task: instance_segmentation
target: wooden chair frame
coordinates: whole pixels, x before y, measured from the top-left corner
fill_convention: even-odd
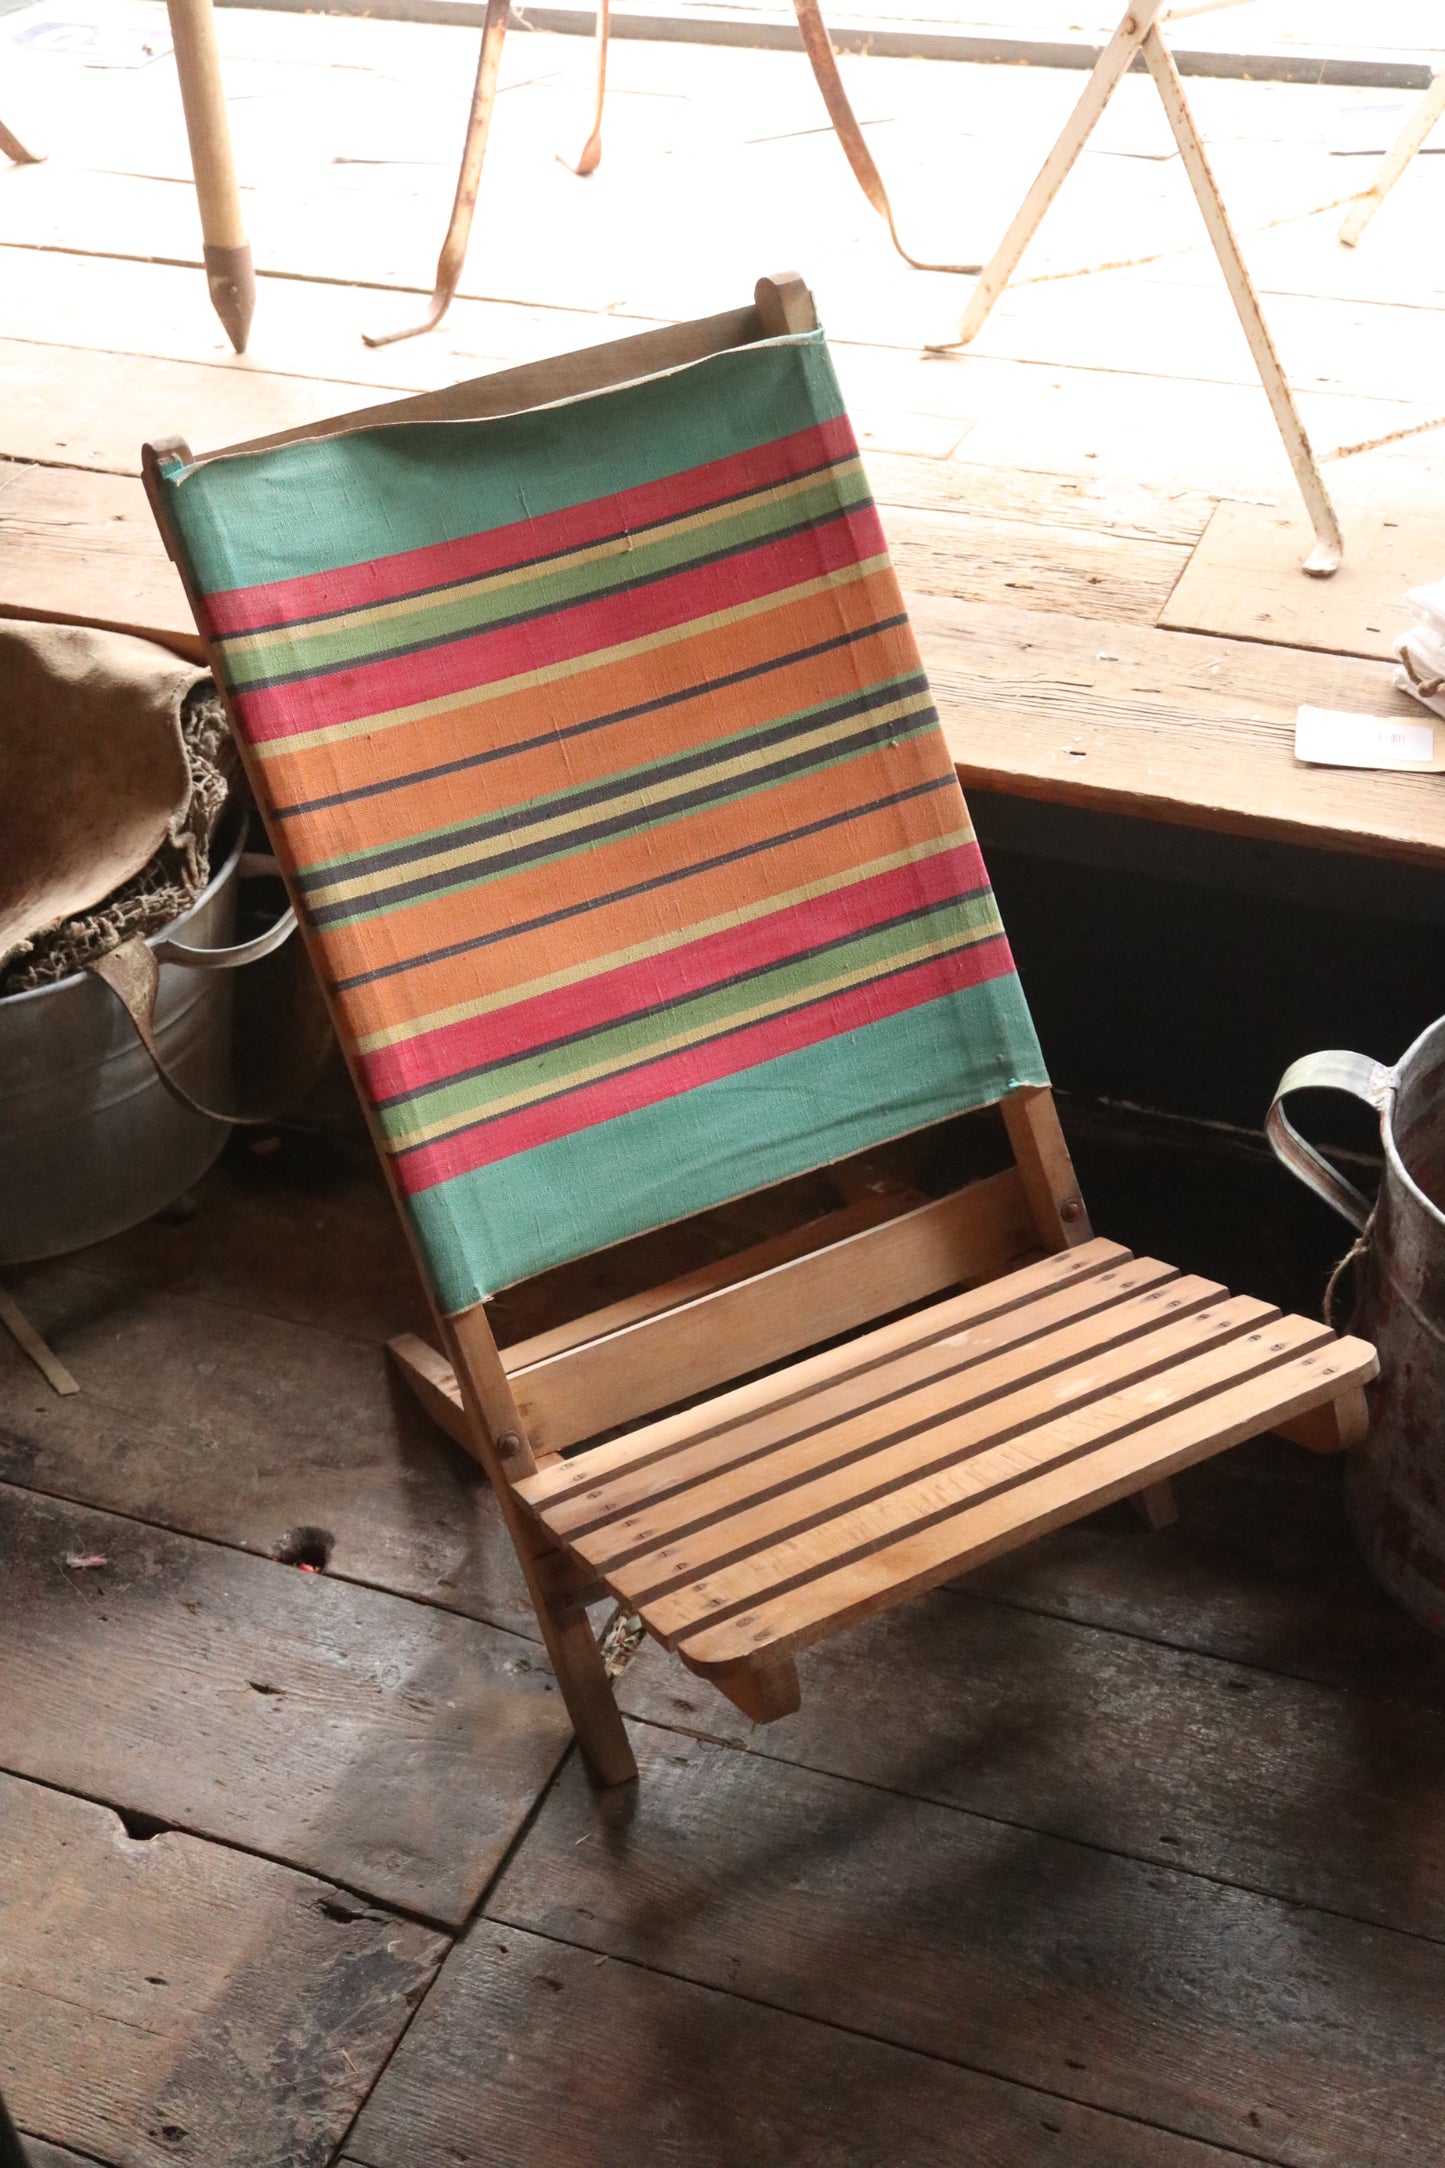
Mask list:
[[[423,1405],[487,1471],[517,1550],[550,1659],[589,1766],[604,1785],[630,1779],[636,1768],[586,1608],[607,1593],[607,1583],[546,1525],[516,1487],[563,1468],[563,1450],[957,1287],[987,1285],[1033,1261],[1095,1243],[1050,1090],[1027,1086],[1000,1102],[1013,1165],[940,1200],[864,1194],[812,1224],[504,1350],[497,1345],[484,1303],[435,1321],[440,1352],[409,1335],[392,1350]],[[227,449],[251,450],[380,423],[495,416],[598,390],[767,337],[816,328],[811,296],[800,278],[790,274],[759,282],[754,306],[637,336]],[[682,1655],[757,1722],[785,1714],[799,1705],[793,1648],[820,1635],[811,1629],[760,1655],[704,1664]],[[1348,1379],[1325,1364],[1313,1389],[1252,1428],[1278,1428],[1326,1450],[1354,1440],[1363,1425],[1362,1357]],[[1127,1475],[995,1542],[995,1551],[1112,1497],[1135,1494],[1152,1526],[1173,1518],[1168,1485],[1156,1470],[1143,1482]],[[172,530],[159,465],[190,452],[174,438],[144,449],[149,498],[201,624],[205,623]],[[903,1594],[955,1575],[957,1562],[936,1562],[914,1574]],[[900,1597],[854,1602],[849,1619]]]

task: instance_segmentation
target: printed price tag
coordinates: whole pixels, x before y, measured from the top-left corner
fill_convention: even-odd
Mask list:
[[[1427,772],[1445,772],[1445,728],[1438,724],[1418,723],[1301,705],[1296,719],[1295,754],[1301,762],[1361,768]]]

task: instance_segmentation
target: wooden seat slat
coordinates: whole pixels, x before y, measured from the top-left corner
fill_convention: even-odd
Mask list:
[[[548,1507],[548,1526],[575,1542],[614,1523],[625,1521],[616,1555],[635,1548],[648,1530],[635,1531],[631,1517],[641,1512],[645,1523],[659,1510],[664,1524],[691,1522],[690,1492],[789,1444],[843,1428],[848,1434],[835,1440],[839,1453],[857,1449],[859,1441],[1002,1390],[997,1377],[1031,1375],[1090,1344],[1092,1335],[1058,1346],[1059,1331],[1097,1313],[1097,1335],[1110,1336],[1104,1321],[1144,1291],[1179,1280],[1176,1269],[1152,1259],[1135,1259],[1084,1279],[1078,1279],[992,1319],[927,1339],[897,1356],[804,1398],[790,1392],[738,1424],[641,1468],[630,1467]],[[1132,1314],[1122,1330],[1147,1330],[1157,1313]],[[929,1407],[912,1410],[912,1397],[926,1387],[936,1388]],[[1013,1350],[1013,1368],[998,1373],[993,1358]],[[833,1438],[821,1438],[820,1449],[827,1458]],[[735,1478],[748,1489],[749,1476]]]
[[[1278,1315],[1248,1298],[1221,1301],[1206,1282],[1196,1312],[1171,1319],[1154,1332],[1093,1356],[1040,1384],[1028,1385],[983,1408],[971,1410],[757,1503],[744,1503],[731,1518],[607,1570],[608,1584],[671,1632],[679,1621],[675,1605],[712,1603],[721,1585],[740,1573],[748,1589],[791,1576],[790,1546],[825,1542],[829,1552],[888,1538],[938,1511],[946,1497],[969,1495],[1015,1479],[1031,1466],[1109,1434],[1130,1416],[1119,1404],[1126,1392],[1150,1380],[1172,1378],[1201,1354],[1247,1336]],[[1071,1417],[1084,1423],[1081,1432],[1068,1429]]]
[[[1226,1293],[1216,1282],[1176,1277],[972,1366],[803,1434],[655,1501],[618,1521],[571,1539],[580,1555],[635,1595],[742,1548],[754,1527],[785,1527],[792,1518],[815,1516],[817,1500],[863,1495],[921,1469],[1038,1422],[1083,1399],[1109,1392],[1122,1380],[1168,1364],[1198,1343],[1174,1330],[1185,1316],[1218,1303]]]
[[[796,1400],[842,1379],[854,1377],[928,1341],[1013,1312],[1045,1293],[1131,1261],[1129,1249],[1098,1237],[1055,1254],[789,1365],[784,1369],[710,1397],[704,1405],[666,1417],[527,1476],[515,1485],[517,1494],[536,1510],[586,1490],[623,1469],[642,1467],[731,1427],[761,1410]]]
[[[761,1655],[775,1659],[945,1581],[965,1570],[1245,1440],[1324,1406],[1375,1376],[1377,1360],[1369,1344],[1351,1338],[1315,1346],[1246,1377],[1222,1378],[1219,1388],[1179,1404],[1067,1461],[1055,1461],[1017,1485],[964,1505],[962,1510],[859,1556],[844,1559],[781,1592],[759,1598],[725,1620],[699,1618],[678,1643],[694,1666],[725,1665]],[[1289,1318],[1282,1323],[1302,1328],[1307,1321]]]
[[[712,1614],[743,1608],[771,1591],[820,1574],[855,1554],[860,1556],[928,1521],[944,1518],[989,1490],[1022,1482],[1051,1463],[1088,1450],[1151,1421],[1170,1408],[1209,1395],[1234,1378],[1271,1367],[1326,1340],[1327,1328],[1306,1319],[1281,1318],[1253,1298],[1234,1298],[1169,1328],[1180,1347],[1180,1360],[1145,1376],[1120,1381],[1117,1388],[969,1454],[967,1431],[960,1442],[960,1455],[883,1497],[837,1513],[795,1537],[780,1539],[645,1605],[648,1626],[670,1644]],[[626,1576],[608,1577],[619,1589]]]

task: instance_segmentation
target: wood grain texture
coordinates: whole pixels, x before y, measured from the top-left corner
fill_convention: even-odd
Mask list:
[[[1038,1246],[1018,1175],[1010,1169],[943,1198],[933,1200],[778,1265],[752,1279],[723,1287],[658,1316],[642,1320],[586,1347],[511,1373],[512,1388],[535,1449],[552,1451],[772,1363],[962,1281],[990,1281]]]
[[[801,1657],[802,1711],[761,1729],[749,1723],[649,1643],[624,1676],[620,1698],[627,1713],[746,1745],[749,1751],[1321,1908],[1445,1942],[1445,1748],[1437,1709],[1405,1692],[1365,1695],[1292,1679],[979,1599],[965,1580],[831,1640]],[[1141,1528],[1133,1548],[1142,1553],[1153,1539]]]
[[[304,1868],[425,1917],[459,1925],[498,1864],[570,1736],[553,1682],[533,1643],[442,1611],[17,1490],[0,1487],[0,1572],[7,1595],[0,1627],[0,1767]],[[105,1564],[74,1568],[66,1560],[97,1558]]]
[[[505,1348],[505,1360],[509,1375],[543,1362],[801,1256],[892,1217],[925,1200],[917,1191],[900,1192],[881,1183],[874,1190],[861,1183],[859,1193],[838,1209],[658,1284]],[[846,1180],[859,1171],[844,1163],[827,1171],[829,1181]]]
[[[931,1375],[950,1366],[951,1349],[930,1343],[966,1331],[965,1356],[1005,1344],[1019,1332],[1018,1312],[1036,1301],[1046,1304],[1041,1317],[1056,1323],[1059,1311],[1113,1300],[1120,1290],[1116,1274],[1128,1266],[1128,1252],[1100,1240],[1081,1253],[1040,1259],[997,1281],[953,1295],[923,1314],[897,1319],[789,1366],[782,1385],[776,1375],[755,1379],[711,1400],[703,1410],[682,1410],[539,1473],[520,1486],[527,1503],[556,1512],[558,1534],[569,1535],[607,1518],[614,1504],[627,1508],[672,1486],[674,1465],[680,1481],[727,1463],[731,1443],[742,1427],[779,1409],[777,1437],[796,1427],[786,1411],[804,1396],[826,1417],[866,1401],[867,1387],[854,1385],[884,1364],[904,1364],[907,1374]]]
[[[977,1460],[979,1492],[1020,1472],[1034,1428],[1136,1380],[1154,1375],[1239,1327],[1222,1306],[1213,1331],[1195,1316],[1223,1294],[1216,1284],[1179,1278],[962,1373],[944,1376],[853,1417],[808,1432],[806,1403],[795,1412],[794,1434],[754,1464],[704,1475],[672,1497],[661,1498],[574,1542],[626,1592],[640,1598],[673,1582],[725,1570],[728,1559],[751,1560],[786,1543],[794,1571],[802,1573],[813,1540],[825,1559],[833,1552],[822,1530],[835,1513],[861,1513],[854,1536],[877,1504],[877,1526],[889,1526],[895,1497],[936,1472],[941,1503],[954,1465]],[[1019,1460],[987,1449],[1010,1438],[1019,1440]],[[697,1616],[680,1588],[676,1615]]]
[[[95,2156],[83,2157],[67,2149],[50,2144],[33,2136],[22,2134],[28,2168],[95,2168]]]
[[[8,1342],[0,1346],[0,1478],[269,1556],[291,1528],[324,1527],[334,1538],[331,1573],[430,1601],[535,1636],[531,1607],[494,1500],[472,1459],[438,1434],[389,1367],[382,1345],[262,1315],[235,1302],[209,1301],[59,1264],[27,1269],[12,1282],[37,1327],[73,1369],[83,1391],[60,1401]]]
[[[481,1922],[449,1958],[428,2001],[369,2101],[347,2147],[352,2168],[644,2168],[916,2168],[962,2158],[983,2168],[1231,2168],[1240,2157],[1020,2087],[626,1963],[607,1962],[554,1941]]]
[[[643,1778],[635,1796],[598,1800],[569,1767],[488,1902],[487,1917],[890,2042],[1298,2168],[1389,2159],[1391,2168],[1434,2168],[1445,2087],[1436,2050],[1445,1953],[1438,1944],[870,1788],[641,1726],[634,1731]]]
[[[0,2086],[19,2126],[119,2168],[323,2168],[441,1960],[445,1938],[284,1867],[174,1833],[134,1840],[109,1809],[0,1775]]]
[[[0,614],[88,623],[154,638],[178,652],[200,659],[203,651],[178,576],[170,564],[138,484],[125,477],[0,461]]]
[[[950,597],[969,602],[1000,602],[1150,625],[1158,620],[1189,561],[1188,546],[1096,530],[960,511],[926,511],[882,505],[883,525],[899,580],[910,594]]]
[[[1423,864],[1438,864],[1445,847],[1445,798],[1428,777],[1303,768],[1292,758],[1295,715],[1300,702],[1384,714],[1417,715],[1413,702],[1392,690],[1390,668],[1383,663],[1035,611],[918,598],[911,604],[914,626],[962,784],[1049,801]]]
[[[721,1601],[723,1621],[683,1627],[689,1658],[701,1663],[730,1662],[763,1647],[789,1653],[850,1622],[949,1579],[963,1564],[983,1561],[1267,1430],[1274,1422],[1319,1406],[1345,1383],[1375,1375],[1375,1352],[1357,1341],[1324,1348],[1305,1339],[1305,1321],[1286,1319],[1144,1381],[1128,1384],[1106,1399],[1020,1435],[1014,1454],[1006,1446],[843,1515],[795,1545],[804,1581],[779,1587],[777,1569],[785,1550],[722,1568],[694,1587]],[[1290,1346],[1309,1350],[1273,1360],[1270,1351]],[[931,1497],[938,1519],[923,1519],[920,1510]],[[1023,1481],[1010,1488],[1014,1459]],[[1250,1368],[1249,1343],[1260,1342]]]
[[[1039,1539],[1026,1549],[981,1567],[969,1577],[968,1589],[1047,1616],[1107,1627],[1186,1651],[1215,1655],[1290,1677],[1347,1688],[1366,1697],[1402,1695],[1437,1709],[1445,1707],[1445,1647],[1398,1612],[1371,1580],[1353,1544],[1343,1511],[1341,1464],[1263,1438],[1177,1477],[1180,1523],[1149,1538],[1122,1508],[1108,1510]]]
[[[1153,1260],[1133,1261],[1115,1245],[1098,1242],[1069,1264],[1043,1260],[998,1283],[948,1298],[781,1372],[782,1383],[765,1377],[718,1400],[636,1431],[595,1452],[573,1457],[528,1483],[523,1495],[546,1510],[553,1531],[570,1540],[645,1512],[649,1520],[686,1502],[677,1494],[742,1470],[758,1453],[867,1416],[882,1401],[892,1406],[896,1396],[952,1377],[959,1399],[978,1378],[974,1366],[1009,1349],[1023,1362],[1035,1337],[1095,1311],[1109,1310],[1140,1290],[1177,1279],[1173,1268]],[[633,1546],[629,1536],[617,1545],[617,1556]]]
[[[1220,503],[1158,619],[1163,626],[1393,662],[1395,639],[1414,622],[1415,612],[1405,599],[1407,590],[1437,580],[1445,563],[1445,514],[1437,487],[1427,503],[1411,501],[1417,493],[1406,486],[1389,490],[1376,478],[1366,502],[1348,483],[1337,492],[1330,477],[1345,538],[1345,561],[1328,582],[1302,578],[1299,567],[1311,530],[1297,507]]]

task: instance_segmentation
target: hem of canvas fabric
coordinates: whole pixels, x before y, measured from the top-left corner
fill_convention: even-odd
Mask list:
[[[1047,1084],[1048,1078],[1019,981],[1013,973],[705,1085],[469,1173],[404,1200],[440,1309],[456,1316],[499,1291],[569,1260],[583,1256],[1003,1098],[1018,1087]],[[791,1136],[758,1143],[758,1093],[785,1095],[807,1111]],[[706,1138],[706,1158],[696,1166],[679,1164],[689,1134]],[[633,1208],[623,1217],[612,1201],[620,1196]]]
[[[479,442],[506,443],[507,434],[588,402],[649,392],[666,401],[672,381],[700,371],[722,372],[701,428],[718,442],[705,458],[749,448],[730,427],[734,412],[721,385],[742,360],[799,349],[813,424],[846,415],[822,328],[728,348],[635,379],[492,415],[416,417],[403,410],[414,402],[398,399],[394,420],[341,418],[287,444],[229,448],[162,465],[159,477],[172,493],[174,524],[183,541],[192,577],[204,595],[278,583],[313,568],[283,563],[275,551],[286,522],[278,524],[275,491],[284,487],[308,506],[308,554],[314,554],[314,530],[330,531],[332,510],[338,513],[336,538],[322,549],[340,567],[405,552],[493,525],[514,524],[535,513],[565,509],[622,488],[662,479],[669,470],[645,447],[669,442],[665,420],[645,416],[637,467],[622,480],[568,477],[534,502],[518,499],[477,513],[471,499],[489,495],[480,475],[468,501],[470,525],[422,524],[414,535],[406,531],[406,505],[392,502],[374,535],[359,531],[354,486],[337,504],[327,495],[326,448],[349,439],[356,458],[369,438],[378,452],[406,460],[399,438],[403,431],[475,431]],[[233,541],[239,513],[228,504],[224,525],[214,517],[209,499],[215,465],[223,465],[244,499],[238,519],[259,555],[248,564]],[[377,476],[362,490],[360,503],[372,515],[386,493]]]

